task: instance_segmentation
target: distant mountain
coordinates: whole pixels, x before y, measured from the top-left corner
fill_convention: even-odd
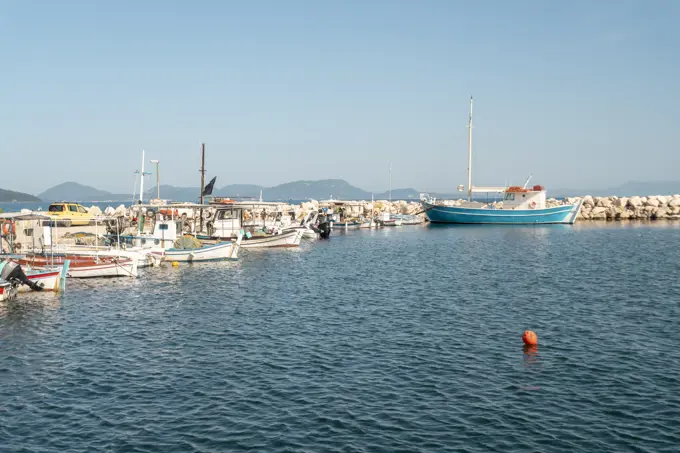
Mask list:
[[[264,200],[274,201],[279,200],[329,199],[329,198],[349,200],[370,200],[372,195],[375,199],[388,199],[390,195],[388,191],[380,193],[373,193],[356,187],[341,179],[327,179],[325,180],[303,180],[282,184],[272,187],[266,187],[248,184],[237,184],[227,185],[213,191],[214,196],[253,198],[259,198],[261,191]],[[47,201],[63,200],[82,201],[115,201],[132,199],[130,194],[115,194],[73,182],[67,182],[50,188],[38,196]],[[161,185],[160,194],[162,199],[177,201],[196,202],[199,198],[200,191],[198,187],[178,187],[170,185]],[[393,189],[391,195],[392,199],[418,199],[420,192],[411,188],[405,189]],[[155,186],[145,191],[144,200],[156,198],[157,190]]]
[[[261,190],[264,201],[282,200],[327,199],[331,197],[335,199],[356,200],[370,200],[372,193],[356,187],[343,180],[335,179],[328,180],[306,180],[287,183],[271,187],[265,187],[257,185],[243,184],[227,185],[213,191],[213,196],[251,198],[259,198]],[[165,199],[187,201],[198,201],[200,191],[198,187],[178,187],[167,185],[161,185],[161,198]],[[420,193],[414,189],[393,189],[392,194],[392,199],[418,199]],[[389,192],[373,193],[374,199],[385,199],[389,198]],[[155,188],[145,192],[145,199],[156,198],[157,192]]]
[[[192,202],[196,202],[200,197],[200,191],[198,187],[178,187],[170,185],[160,185],[160,194],[162,199]],[[257,185],[243,184],[234,184],[225,186],[220,189],[215,189],[212,195],[219,196],[246,197],[259,197],[260,191],[266,188]],[[145,192],[145,199],[156,198],[158,190],[154,187]]]
[[[44,201],[76,201],[80,202],[91,201],[114,201],[130,199],[132,194],[116,194],[73,182],[66,182],[48,189],[37,196]]]
[[[0,202],[10,202],[14,201],[27,202],[37,202],[41,201],[41,199],[32,195],[20,192],[13,191],[9,190],[0,189]]]

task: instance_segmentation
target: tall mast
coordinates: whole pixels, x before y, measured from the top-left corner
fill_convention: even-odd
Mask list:
[[[205,181],[204,183],[205,171],[205,144],[203,143],[201,144],[202,156],[202,164],[200,172],[201,172],[200,199],[200,204],[204,204],[204,189]]]
[[[470,104],[469,123],[468,127],[469,127],[468,152],[468,201],[471,201],[472,193],[471,177],[472,157],[472,109],[473,99],[471,95],[470,100]]]
[[[143,190],[144,182],[144,170],[145,152],[143,149],[142,154],[141,177],[140,186],[139,200],[139,204],[143,204],[143,200],[144,188]]]
[[[390,160],[389,165],[389,200],[391,203],[392,199],[392,163]]]

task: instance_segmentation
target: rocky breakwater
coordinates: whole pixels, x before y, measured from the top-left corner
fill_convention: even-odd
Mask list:
[[[577,220],[599,220],[610,221],[633,220],[680,220],[680,194],[669,196],[660,195],[645,197],[636,196],[628,197],[618,197],[614,196],[604,197],[597,197],[587,196],[583,197],[583,205]],[[563,200],[548,199],[547,203],[548,207],[574,203],[578,201],[578,198],[567,198]]]

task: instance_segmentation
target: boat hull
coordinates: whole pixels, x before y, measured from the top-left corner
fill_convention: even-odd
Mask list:
[[[353,222],[332,222],[331,224],[331,228],[340,230],[345,229],[345,230],[350,229],[356,229],[361,227],[361,222],[355,221],[351,221]]]
[[[582,202],[572,205],[559,206],[551,208],[526,210],[467,208],[463,207],[434,205],[427,202],[422,202],[427,217],[431,223],[458,224],[574,224],[581,208]]]
[[[0,301],[13,300],[16,296],[18,292],[17,287],[10,284],[10,283],[0,279]]]
[[[279,234],[272,234],[264,236],[252,236],[248,238],[244,236],[241,243],[240,247],[248,249],[250,248],[289,247],[297,247],[300,245],[303,234],[303,232],[299,230],[292,230],[294,231],[282,232]],[[204,241],[226,240],[230,241],[234,238],[221,238],[197,235],[197,239]]]
[[[128,259],[119,261],[115,259],[111,262],[100,263],[87,266],[81,266],[71,267],[67,273],[67,277],[74,278],[91,278],[114,277],[131,277],[135,278],[139,275],[137,271],[138,265],[137,260]]]
[[[62,267],[48,270],[24,270],[28,279],[32,282],[43,285],[43,291],[48,291],[57,292],[61,289],[59,285],[62,272]],[[18,292],[29,292],[34,290],[24,285],[18,285]]]
[[[182,262],[200,262],[211,261],[234,260],[238,258],[238,250],[240,246],[235,242],[224,242],[216,244],[205,245],[200,248],[194,249],[168,249],[161,252],[153,252],[156,254],[164,256],[166,260]]]

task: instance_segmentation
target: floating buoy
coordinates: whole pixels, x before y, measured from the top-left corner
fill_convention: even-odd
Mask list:
[[[177,261],[172,261],[172,266],[175,267],[179,267],[179,262]]]
[[[523,333],[522,339],[525,345],[533,346],[537,345],[537,336],[535,332],[528,330],[527,330]]]

